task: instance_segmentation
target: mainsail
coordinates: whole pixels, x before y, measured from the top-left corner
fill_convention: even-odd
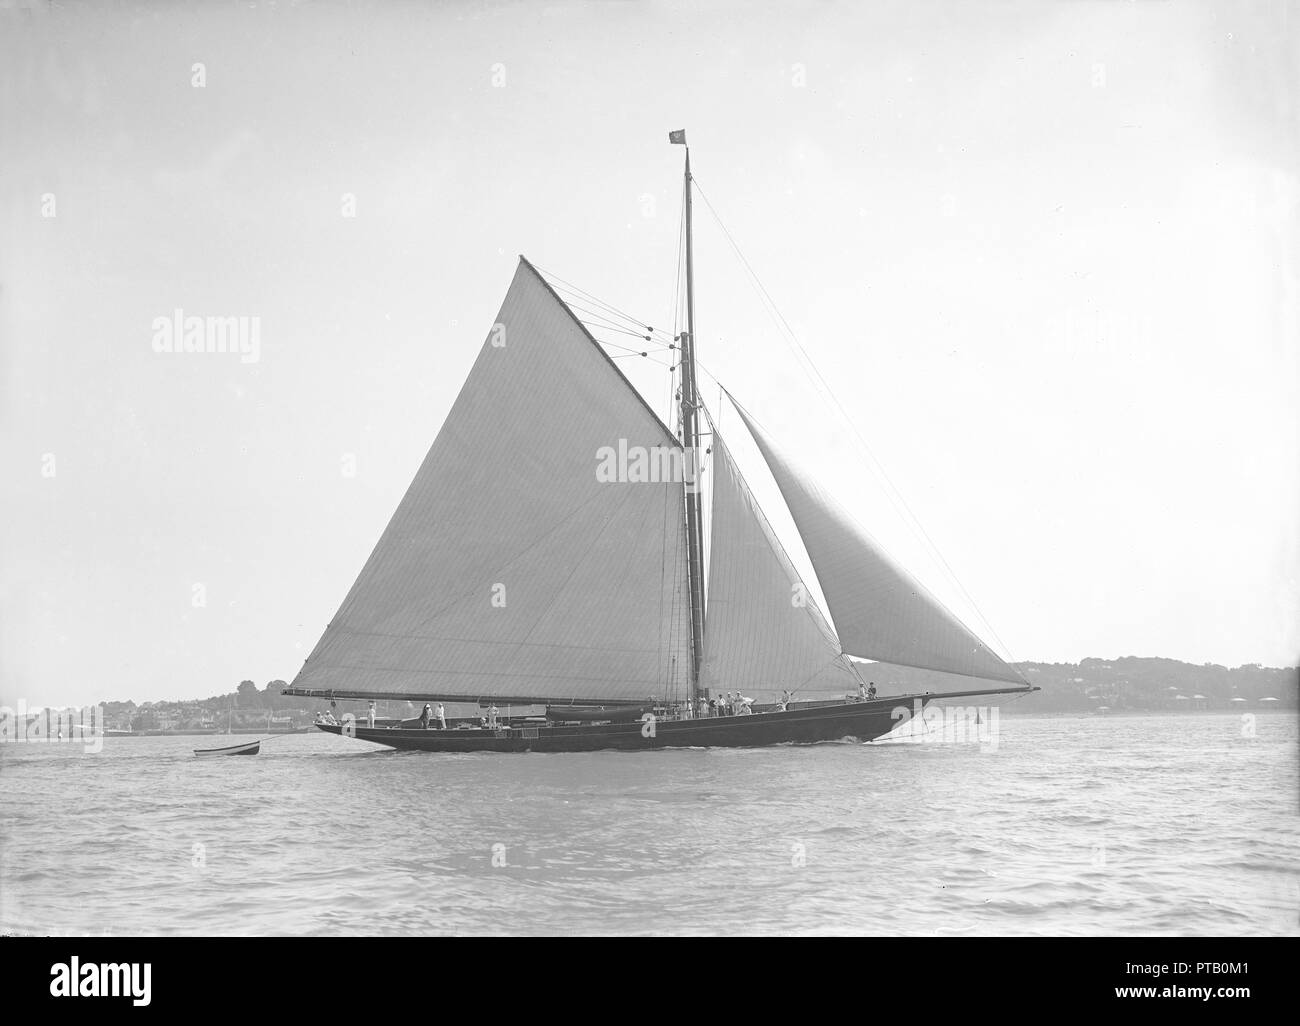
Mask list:
[[[499,702],[636,701],[689,692],[690,638],[683,522],[684,486],[680,476],[598,475],[601,453],[680,452],[680,445],[534,268],[522,257],[499,316],[433,445],[364,568],[291,687],[297,692],[402,698],[491,699]]]
[[[712,438],[713,491],[709,583],[702,683],[715,692],[739,688],[747,697],[774,698],[785,688],[805,698],[818,693],[839,697],[857,687],[858,680],[841,651],[837,638],[791,563],[761,511],[715,426]]]
[[[1016,669],[1003,661],[937,600],[928,590],[890,557],[868,533],[819,484],[795,468],[740,406],[737,410],[753,436],[785,500],[808,553],[844,651],[857,657],[987,679],[1025,684]]]

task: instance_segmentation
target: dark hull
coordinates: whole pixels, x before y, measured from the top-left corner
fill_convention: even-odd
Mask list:
[[[215,749],[194,749],[195,756],[204,757],[234,755],[257,755],[260,749],[261,740],[228,747]]]
[[[901,704],[912,710],[914,701],[928,702],[935,696],[895,696],[887,699],[715,718],[654,721],[652,733],[645,722],[538,726],[529,728],[514,727],[498,729],[395,729],[316,724],[324,732],[354,737],[394,748],[438,752],[577,752],[603,750],[643,751],[652,749],[699,747],[756,747],[783,744],[805,744],[850,739],[869,741],[888,733],[900,723],[894,712]]]

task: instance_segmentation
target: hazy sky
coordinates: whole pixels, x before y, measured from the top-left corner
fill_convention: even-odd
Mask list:
[[[1300,648],[1297,309],[1297,12],[1293,3],[788,4],[259,4],[63,6],[0,11],[0,507],[0,704],[203,696],[294,674],[356,575],[437,431],[498,309],[519,254],[654,324],[671,319],[683,149],[667,145],[668,129],[687,128],[698,180],[887,473],[1015,659],[1063,660],[1136,654],[1225,663],[1293,664]],[[853,436],[805,378],[702,202],[697,211],[699,356],[813,474],[825,478],[885,545],[978,630],[979,620],[895,507]],[[184,313],[260,318],[260,358],[153,352],[153,319]],[[668,390],[662,369],[643,363],[634,379],[666,417]]]

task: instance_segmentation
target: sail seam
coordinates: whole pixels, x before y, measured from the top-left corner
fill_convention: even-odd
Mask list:
[[[503,563],[484,569],[485,578],[492,578],[500,575],[539,546],[548,540],[599,498],[603,499],[611,490],[596,491],[588,500],[575,507],[560,521],[524,548],[512,555]],[[431,613],[418,623],[416,627],[425,625],[449,610],[482,587],[481,579],[453,596],[448,602]],[[340,619],[345,611],[340,610]]]
[[[596,550],[596,543],[602,538],[633,494],[631,489],[625,489],[622,499],[617,508],[608,515],[580,560],[575,562],[561,584],[555,588],[550,600],[537,616],[523,640],[513,643],[515,649],[508,658],[512,660],[517,656],[521,648],[528,644],[528,640],[537,629],[558,600],[568,584]]]

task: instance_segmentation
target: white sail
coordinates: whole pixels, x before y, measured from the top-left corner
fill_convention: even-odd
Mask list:
[[[979,639],[889,555],[819,484],[796,469],[740,406],[736,406],[774,476],[808,552],[844,651],[858,657],[962,675],[1024,684],[1023,678]]]
[[[709,583],[702,684],[713,692],[739,690],[748,697],[773,700],[786,688],[804,698],[819,694],[839,697],[856,689],[858,681],[842,652],[837,638],[764,518],[715,426],[713,437],[713,493]]]
[[[294,689],[322,693],[508,701],[635,700],[689,693],[690,656],[681,475],[661,473],[681,447],[529,262],[521,260],[499,316],[433,445],[350,592],[292,685]]]

